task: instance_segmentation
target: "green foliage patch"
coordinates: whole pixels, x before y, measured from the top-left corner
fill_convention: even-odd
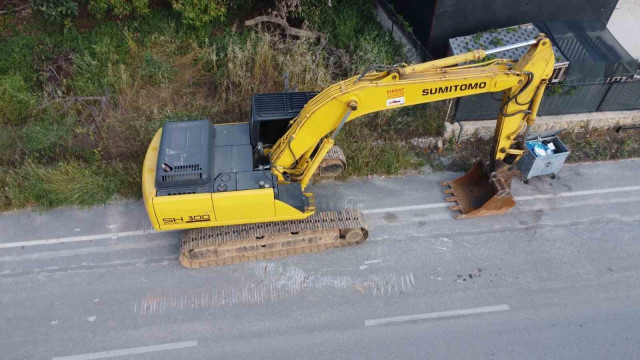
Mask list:
[[[0,125],[15,125],[24,122],[33,112],[37,103],[38,97],[32,93],[28,85],[20,75],[7,75],[5,76],[0,76]]]
[[[75,161],[58,163],[52,166],[44,166],[27,160],[20,168],[6,168],[0,167],[0,184],[4,189],[0,198],[0,208],[14,208],[35,205],[46,208],[64,205],[89,205],[103,203],[109,200],[118,189],[119,183],[118,178],[106,176],[101,169]]]
[[[83,2],[62,0],[34,0],[34,13],[28,18],[5,18],[0,27],[5,36],[0,38],[0,121],[5,129],[0,137],[0,209],[34,206],[89,205],[107,201],[117,195],[140,197],[140,168],[148,143],[165,121],[207,118],[215,123],[248,121],[252,93],[283,91],[283,73],[288,71],[291,85],[302,91],[318,91],[339,80],[358,74],[371,64],[394,64],[404,61],[403,49],[376,23],[370,1],[333,0],[331,6],[324,0],[309,0],[289,10],[288,18],[298,26],[326,34],[326,41],[283,37],[279,31],[242,27],[242,20],[264,13],[273,3],[254,0],[224,1],[175,0],[164,3],[134,0],[91,0]],[[438,108],[427,106],[372,115],[346,126],[339,140],[349,161],[348,175],[394,174],[421,166],[423,162],[416,150],[405,142],[406,137],[440,132],[442,124],[437,124]]]

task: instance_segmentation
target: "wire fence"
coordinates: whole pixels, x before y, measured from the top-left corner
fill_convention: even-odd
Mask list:
[[[612,82],[611,83],[601,82],[571,84],[549,85],[542,100],[538,114],[543,116],[605,111],[615,111],[636,110],[640,109],[640,81]],[[501,100],[501,93],[487,93],[457,99],[453,121],[485,120],[497,118]]]
[[[599,108],[598,111],[610,111],[631,110],[640,109],[640,81],[633,81],[635,82],[616,83],[612,83]]]

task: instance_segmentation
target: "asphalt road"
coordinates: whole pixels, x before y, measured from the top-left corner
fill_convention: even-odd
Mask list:
[[[322,209],[363,208],[370,226],[370,240],[357,247],[262,262],[196,270],[181,268],[177,261],[179,233],[152,233],[141,202],[118,202],[90,209],[65,208],[43,213],[24,211],[0,215],[0,359],[178,359],[182,358],[227,359],[640,359],[640,160],[592,164],[566,165],[556,180],[535,179],[528,186],[516,181],[513,188],[519,204],[510,214],[498,217],[456,220],[444,204],[439,181],[457,176],[451,173],[435,173],[395,178],[378,178],[316,185],[313,189]]]

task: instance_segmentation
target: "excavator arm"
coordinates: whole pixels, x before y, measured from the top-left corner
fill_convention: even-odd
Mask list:
[[[281,182],[299,182],[305,187],[324,156],[334,143],[335,136],[345,123],[367,114],[385,110],[489,92],[503,91],[503,95],[495,133],[495,140],[490,160],[491,166],[511,155],[519,156],[523,151],[511,148],[516,136],[533,123],[546,85],[552,74],[554,63],[554,55],[550,41],[542,33],[537,39],[525,44],[531,46],[527,53],[517,62],[501,59],[482,62],[488,52],[480,50],[412,66],[395,67],[384,71],[367,73],[342,81],[327,88],[311,100],[291,123],[288,130],[271,149],[266,149],[270,157],[272,170]],[[505,51],[505,47],[491,50],[491,53]]]

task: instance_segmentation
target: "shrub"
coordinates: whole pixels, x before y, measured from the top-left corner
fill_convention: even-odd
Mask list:
[[[103,17],[110,14],[122,17],[122,16],[137,15],[149,13],[149,0],[89,0],[89,11],[98,17]]]
[[[78,14],[78,2],[74,0],[30,0],[32,9],[42,14],[45,19],[56,22],[62,22],[71,18]]]
[[[252,5],[252,1],[246,0],[241,0],[239,5],[233,0],[171,0],[172,8],[182,16],[183,23],[190,26],[201,27],[209,23],[223,19],[226,15],[227,3],[235,10],[243,4]],[[109,16],[123,17],[144,15],[150,13],[150,0],[87,0],[89,13],[100,19]],[[78,15],[78,8],[79,0],[31,0],[32,8],[39,12],[47,19],[59,23],[66,22]]]
[[[171,0],[173,9],[180,13],[185,24],[196,27],[201,27],[213,21],[220,20],[226,15],[226,6],[224,1],[220,0]]]

